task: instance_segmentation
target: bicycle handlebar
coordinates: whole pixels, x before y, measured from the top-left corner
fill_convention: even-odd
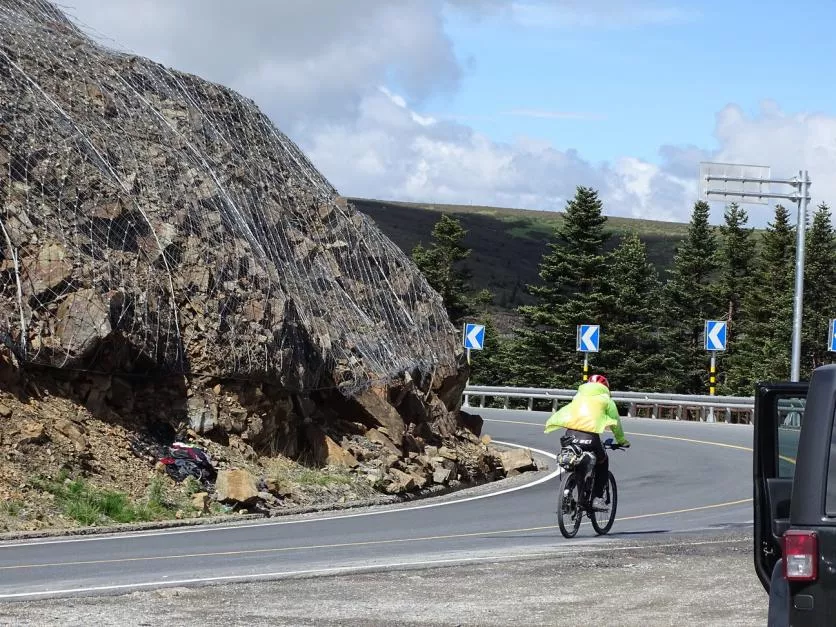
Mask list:
[[[604,448],[608,448],[612,450],[623,450],[628,447],[623,447],[619,444],[614,442],[613,438],[607,438],[603,443]]]

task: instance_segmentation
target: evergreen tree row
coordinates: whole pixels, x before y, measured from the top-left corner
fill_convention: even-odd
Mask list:
[[[413,249],[413,259],[442,298],[452,322],[459,327],[469,319],[486,324],[485,348],[473,353],[472,383],[545,387],[575,387],[581,380],[583,355],[576,351],[576,329],[578,324],[601,324],[601,352],[590,355],[591,371],[606,373],[613,389],[707,394],[709,354],[704,349],[704,324],[707,319],[728,321],[728,350],[718,353],[718,394],[752,395],[755,381],[789,379],[795,260],[795,232],[788,210],[779,204],[766,230],[758,235],[748,224],[748,213],[734,202],[726,208],[723,225],[717,230],[709,224],[709,206],[703,202],[695,203],[687,234],[664,277],[660,277],[648,258],[645,245],[635,232],[623,235],[615,248],[607,245],[612,237],[596,190],[578,187],[539,264],[539,284],[526,286],[536,303],[518,309],[523,324],[509,337],[500,337],[487,310],[491,297],[489,292],[474,293],[468,284],[469,276],[465,261],[470,251],[463,244],[465,232],[455,218],[445,214],[433,230],[433,244]],[[807,377],[813,368],[832,361],[827,346],[828,321],[836,315],[836,237],[828,205],[820,204],[808,224],[803,312],[802,377]]]

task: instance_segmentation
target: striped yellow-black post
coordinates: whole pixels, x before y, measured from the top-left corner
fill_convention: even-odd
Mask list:
[[[583,381],[585,384],[588,380],[588,366],[589,368],[588,360],[588,354],[584,353],[583,375]]]
[[[710,375],[710,383],[709,392],[711,396],[715,396],[716,376],[716,361],[715,354],[713,353],[711,354]]]
[[[715,396],[716,378],[716,355],[713,351],[711,354],[710,371],[710,381],[709,390],[710,396]],[[709,422],[715,423],[714,408],[713,406],[709,408],[709,412],[707,420]]]

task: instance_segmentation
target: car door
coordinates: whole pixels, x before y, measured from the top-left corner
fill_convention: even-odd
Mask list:
[[[790,508],[789,525],[783,546],[785,570],[790,602],[789,615],[791,625],[801,627],[809,625],[833,625],[836,614],[836,433],[833,428],[836,414],[836,365],[818,367],[812,374],[806,399],[805,413],[799,439]]]
[[[754,443],[753,456],[754,496],[754,558],[756,572],[765,589],[769,592],[771,575],[775,564],[781,557],[781,536],[789,526],[790,508],[798,445],[806,404],[808,384],[784,382],[757,385],[755,400]]]

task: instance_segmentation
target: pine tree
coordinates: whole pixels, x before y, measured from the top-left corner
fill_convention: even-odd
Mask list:
[[[814,368],[832,361],[827,349],[828,320],[836,315],[836,242],[829,207],[823,203],[818,206],[813,216],[811,227],[807,235],[806,246],[803,315],[801,370],[802,378],[807,377]]]
[[[751,284],[755,247],[755,243],[751,236],[754,229],[745,227],[748,222],[748,213],[733,202],[725,211],[725,224],[721,228],[722,242],[720,248],[719,261],[721,268],[719,287],[719,300],[727,309],[727,319],[731,330],[737,322],[743,299]]]
[[[748,213],[734,202],[725,209],[724,224],[721,228],[721,242],[718,258],[720,266],[720,275],[717,287],[718,303],[725,311],[725,317],[728,323],[728,332],[735,340],[727,342],[727,349],[722,356],[725,368],[720,371],[718,378],[720,392],[728,392],[728,388],[731,383],[725,370],[733,371],[739,355],[738,351],[741,345],[741,334],[745,328],[747,313],[744,302],[752,286],[753,272],[755,257],[755,242],[752,238],[753,229],[745,227],[748,221]]]
[[[434,226],[432,233],[432,242],[429,248],[424,248],[420,243],[412,250],[412,258],[432,288],[436,290],[441,296],[451,322],[458,324],[471,310],[468,304],[466,294],[471,273],[463,263],[471,251],[462,244],[466,233],[458,219],[443,213],[441,218]]]
[[[706,202],[697,202],[694,207],[685,242],[677,250],[664,291],[664,312],[667,323],[664,341],[665,366],[664,385],[667,391],[687,393],[704,393],[707,389],[707,358],[702,339],[705,319],[714,319],[721,310],[716,300],[716,290],[713,286],[719,269],[716,236],[709,222],[710,208]]]
[[[746,314],[741,325],[736,326],[735,339],[735,358],[731,361],[726,382],[726,390],[732,394],[751,395],[756,381],[787,380],[790,375],[790,360],[792,323],[793,271],[795,255],[795,236],[787,208],[777,205],[774,220],[769,224],[762,238],[753,270],[753,289],[748,290],[744,297],[742,307]]]
[[[529,291],[537,300],[536,304],[518,308],[525,326],[518,331],[521,348],[518,361],[515,365],[515,382],[519,384],[557,386],[569,386],[578,383],[580,368],[575,348],[576,325],[584,323],[595,323],[601,313],[600,291],[606,276],[604,245],[610,236],[605,231],[606,218],[602,213],[603,206],[595,190],[582,186],[577,188],[574,198],[568,202],[563,222],[556,230],[540,263],[541,284],[528,287]]]
[[[636,234],[628,234],[613,252],[609,259],[607,275],[609,279],[604,289],[603,302],[605,310],[602,320],[602,332],[607,340],[600,356],[602,370],[607,376],[613,389],[626,390],[652,391],[657,387],[660,373],[663,366],[657,324],[653,321],[658,311],[661,286],[655,268],[648,260],[646,247]]]

